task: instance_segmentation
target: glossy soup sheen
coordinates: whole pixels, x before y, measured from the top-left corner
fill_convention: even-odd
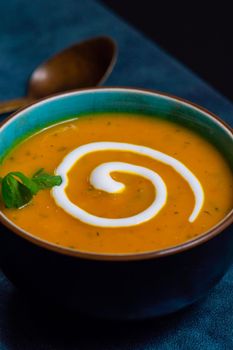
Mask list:
[[[69,173],[69,184],[66,190],[69,199],[90,213],[107,218],[120,218],[132,216],[146,209],[151,203],[156,195],[155,190],[150,182],[142,177],[136,175],[117,172],[112,173],[113,178],[122,182],[126,185],[126,189],[120,194],[110,194],[93,188],[89,182],[89,176],[92,170],[98,165],[105,162],[119,161],[142,166],[156,171],[163,179],[166,184],[168,192],[167,203],[158,214],[150,220],[139,225],[130,227],[109,228],[97,227],[86,224],[71,216],[56,204],[49,190],[45,190],[38,193],[30,204],[21,209],[6,209],[1,203],[1,209],[7,217],[20,227],[42,239],[63,246],[82,251],[98,253],[129,253],[151,251],[178,245],[201,234],[218,223],[231,210],[233,203],[233,193],[232,189],[233,177],[229,167],[220,153],[213,145],[192,131],[181,126],[161,119],[138,115],[122,114],[101,114],[73,119],[64,123],[58,124],[44,130],[23,141],[8,154],[1,167],[0,172],[1,176],[11,171],[21,171],[30,176],[37,170],[42,167],[48,172],[52,173],[70,151],[84,144],[100,141],[108,141],[123,142],[150,147],[170,155],[180,161],[190,169],[199,180],[203,187],[205,195],[205,200],[201,212],[193,223],[188,222],[188,218],[193,209],[194,203],[194,196],[187,182],[175,171],[169,166],[145,156],[129,152],[111,151],[95,152],[85,156],[75,164]]]

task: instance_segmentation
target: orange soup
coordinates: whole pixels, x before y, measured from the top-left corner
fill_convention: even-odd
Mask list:
[[[206,140],[192,131],[180,125],[160,119],[132,114],[112,114],[90,115],[54,125],[33,135],[22,142],[10,152],[1,165],[0,177],[11,171],[20,171],[29,176],[42,167],[48,172],[61,175],[63,180],[62,185],[38,193],[28,205],[20,209],[6,209],[1,201],[1,211],[18,226],[43,240],[81,251],[99,253],[131,253],[157,250],[181,244],[205,232],[219,222],[233,207],[233,178],[230,168],[218,150]]]

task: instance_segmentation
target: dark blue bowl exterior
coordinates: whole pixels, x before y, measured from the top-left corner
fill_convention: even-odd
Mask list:
[[[174,312],[191,304],[203,296],[219,281],[230,265],[233,259],[233,233],[230,226],[219,235],[208,241],[189,250],[168,256],[135,261],[100,261],[84,259],[60,254],[37,246],[14,234],[1,224],[0,249],[1,267],[8,278],[17,286],[38,297],[42,301],[59,305],[73,311],[79,311],[96,317],[116,319],[135,319],[159,316]]]

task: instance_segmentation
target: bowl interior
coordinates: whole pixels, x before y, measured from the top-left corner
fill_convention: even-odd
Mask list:
[[[23,110],[18,112],[0,127],[0,163],[9,151],[19,142],[26,137],[42,129],[58,122],[65,121],[72,118],[76,118],[91,114],[105,112],[128,112],[148,115],[176,122],[192,129],[202,135],[214,144],[219,149],[233,170],[233,137],[232,132],[229,127],[225,126],[220,120],[209,112],[199,107],[177,98],[154,92],[123,88],[102,88],[100,89],[90,89],[63,94],[58,95],[41,101]],[[210,238],[223,230],[232,220],[232,212],[217,226],[194,240],[175,247],[153,252],[153,256],[160,256],[187,249]],[[19,229],[5,218],[3,222],[14,231],[27,238],[29,233]],[[72,255],[86,255],[95,259],[95,255],[91,253],[81,254],[77,251],[73,252],[66,248],[60,247],[59,252]],[[34,238],[29,238],[36,243],[50,249],[58,251],[52,243],[43,243],[40,239]],[[150,257],[150,253],[143,253],[141,254],[130,254],[137,259],[142,259],[146,256]],[[105,254],[96,254],[97,259],[102,259]]]
[[[215,144],[227,159],[231,167],[233,167],[233,147],[229,147],[232,143],[232,133],[208,113],[189,104],[171,97],[155,93],[126,89],[108,89],[99,89],[87,90],[60,95],[44,100],[18,113],[3,126],[0,131],[1,135],[0,144],[0,159],[1,161],[9,150],[22,139],[52,124],[91,113],[110,112],[130,112],[155,116],[176,122],[193,129]]]

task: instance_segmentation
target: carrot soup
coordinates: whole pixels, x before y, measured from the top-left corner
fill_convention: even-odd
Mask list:
[[[216,147],[195,132],[181,125],[155,117],[125,113],[105,113],[77,118],[51,126],[35,134],[21,142],[6,156],[1,165],[0,172],[1,177],[12,171],[19,171],[29,176],[35,173],[38,169],[43,168],[48,172],[61,177],[62,183],[49,190],[38,192],[28,204],[18,209],[6,208],[1,200],[1,211],[15,224],[40,239],[59,245],[86,252],[123,254],[158,250],[178,245],[204,233],[223,219],[233,207],[233,176],[228,164]]]

